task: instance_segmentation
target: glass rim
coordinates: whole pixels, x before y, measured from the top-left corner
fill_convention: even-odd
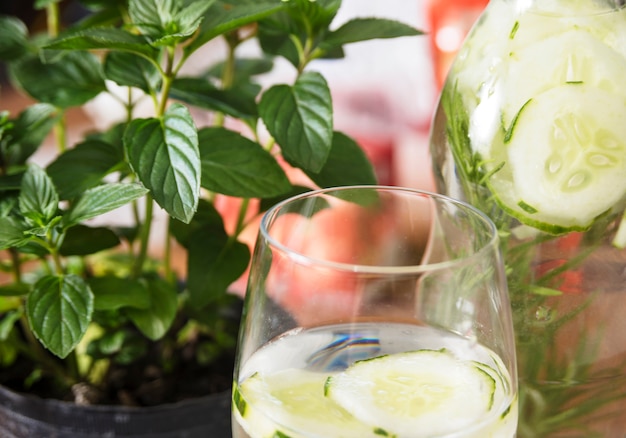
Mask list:
[[[316,189],[292,196],[277,203],[268,209],[262,217],[259,229],[259,234],[270,246],[279,250],[297,263],[303,265],[314,265],[339,271],[365,274],[398,275],[419,274],[447,269],[452,266],[469,263],[478,258],[491,248],[498,250],[499,240],[498,230],[495,224],[485,213],[468,203],[442,194],[426,190],[400,186],[378,185],[351,185]],[[269,232],[268,225],[286,205],[304,199],[343,191],[358,190],[363,189],[375,190],[379,192],[391,192],[423,196],[450,204],[461,208],[480,219],[485,226],[485,232],[489,234],[489,239],[477,249],[469,255],[439,262],[410,265],[393,266],[385,265],[372,265],[336,262],[310,256],[303,254],[276,240]]]

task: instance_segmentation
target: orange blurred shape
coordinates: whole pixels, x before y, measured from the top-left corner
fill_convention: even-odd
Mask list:
[[[487,4],[489,0],[428,0],[426,7],[426,16],[428,23],[430,44],[431,48],[435,78],[438,88],[442,87],[450,66],[470,29]]]

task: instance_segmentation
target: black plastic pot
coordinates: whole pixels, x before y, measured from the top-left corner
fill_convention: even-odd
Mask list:
[[[55,400],[43,399],[17,393],[0,386],[0,438],[110,438],[227,438],[231,436],[230,410],[230,391],[182,402],[155,407],[137,408],[118,406],[81,406],[71,403]]]

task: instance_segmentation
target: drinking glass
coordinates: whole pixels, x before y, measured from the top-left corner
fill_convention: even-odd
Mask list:
[[[239,340],[233,387],[233,434],[234,438],[309,437],[514,437],[517,423],[517,388],[515,350],[510,306],[497,233],[493,223],[482,213],[468,205],[441,195],[401,187],[360,186],[324,189],[300,195],[273,206],[263,217],[251,266]]]

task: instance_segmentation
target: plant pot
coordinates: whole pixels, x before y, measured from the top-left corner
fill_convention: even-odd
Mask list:
[[[83,406],[57,400],[43,399],[14,392],[0,385],[0,438],[86,438],[105,437],[182,438],[230,437],[231,432],[230,417],[230,391],[162,406],[137,408],[120,406]]]

